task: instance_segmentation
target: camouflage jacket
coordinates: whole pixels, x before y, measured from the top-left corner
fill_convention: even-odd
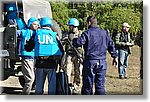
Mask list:
[[[64,48],[66,53],[69,55],[70,55],[74,56],[75,54],[73,50],[70,45],[66,43],[64,46],[66,47]],[[74,35],[70,37],[69,34],[69,33],[65,36],[68,36],[69,40],[70,38],[70,40],[72,44],[72,39],[74,38],[77,38],[81,36],[82,32],[83,31],[79,31],[79,34],[72,34]],[[77,48],[76,48],[81,55],[83,55],[83,47],[79,47]],[[72,38],[72,37],[73,37],[73,38]]]

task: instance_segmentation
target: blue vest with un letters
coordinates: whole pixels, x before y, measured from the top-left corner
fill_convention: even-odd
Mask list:
[[[58,43],[56,39],[57,32],[53,32],[52,30],[45,29],[41,29],[37,31],[35,38],[35,56],[48,56],[57,55],[61,55],[62,53],[59,48],[58,45]]]
[[[34,56],[34,48],[31,52],[27,52],[24,48],[24,46],[28,40],[29,40],[33,33],[33,31],[29,29],[23,29],[25,30],[21,30],[21,50],[20,48],[21,52],[21,56]]]

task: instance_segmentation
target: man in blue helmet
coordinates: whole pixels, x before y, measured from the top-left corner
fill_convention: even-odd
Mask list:
[[[17,17],[16,18],[16,23],[18,31],[19,30],[28,28],[27,27],[27,26],[24,20],[23,11],[24,10],[20,7],[18,7]]]
[[[17,9],[16,4],[12,3],[13,4],[7,4],[5,8],[7,13],[6,18],[8,26],[12,26],[12,25],[16,27],[17,27],[18,30],[25,29],[26,27],[25,20],[24,22],[23,16],[23,12],[22,7],[18,7],[18,12]]]
[[[7,24],[10,25],[16,25],[16,20],[15,20],[17,16],[17,11],[16,4],[14,3],[10,3],[12,4],[7,4],[5,8],[5,9],[7,13],[6,12],[7,15],[6,16]]]
[[[36,94],[40,95],[44,93],[44,85],[47,75],[48,81],[48,94],[51,95],[55,95],[56,93],[56,69],[58,64],[58,60],[59,60],[62,54],[62,52],[59,47],[58,40],[59,39],[57,33],[58,32],[53,32],[51,28],[53,26],[52,19],[51,19],[48,17],[43,17],[42,19],[41,17],[40,23],[41,29],[38,30],[36,34],[34,39],[35,45],[35,53],[36,61],[35,65],[36,69],[36,87],[35,94]]]
[[[6,17],[6,24],[4,25],[8,26],[12,27],[10,26],[17,27],[17,30],[20,30],[26,28],[26,25],[23,19],[23,18],[18,17],[17,15],[17,11],[16,4],[14,3],[9,3],[11,4],[7,4],[5,5]],[[8,59],[8,63],[9,61],[8,66],[9,66],[11,71],[14,71],[16,60],[12,59]],[[20,13],[22,10],[20,6],[18,9],[19,13],[19,17],[21,13]],[[17,38],[17,48],[18,46],[19,38]]]
[[[28,29],[19,30],[18,32],[18,36],[19,35],[21,40],[20,41],[19,55],[21,56],[22,60],[22,72],[24,76],[25,81],[25,85],[24,85],[22,94],[27,95],[29,95],[32,87],[32,85],[35,79],[35,74],[34,61],[34,57],[35,53],[34,52],[34,48],[31,52],[27,52],[25,49],[26,42],[35,34],[36,34],[36,30],[37,30],[39,26],[39,22],[37,18],[33,17],[31,17],[28,21]]]
[[[88,30],[87,30],[80,35],[82,36],[76,39],[73,39],[73,45],[76,47],[83,45],[84,49],[84,57],[82,74],[83,78],[82,94],[85,95],[92,95],[93,93],[93,86],[95,83],[95,94],[98,95],[104,95],[105,93],[105,81],[107,65],[106,64],[106,57],[107,49],[111,56],[112,58],[113,56],[113,64],[117,64],[117,59],[116,61],[117,54],[112,40],[107,31],[105,30],[100,29],[97,24],[97,20],[95,16],[89,16],[87,19]]]
[[[70,45],[66,43],[66,49],[65,47],[67,58],[67,70],[68,80],[70,85],[74,85],[72,86],[74,87],[73,94],[79,94],[81,90],[80,91],[81,79],[81,71],[80,71],[82,67],[81,63],[74,50]],[[81,33],[80,29],[79,31],[78,29],[79,25],[79,21],[75,18],[72,18],[68,21],[69,31],[67,35],[67,37],[71,42],[72,44],[72,39],[75,38],[76,38],[80,37]],[[83,47],[78,47],[77,50],[82,56],[83,51],[82,48]],[[74,77],[73,78],[72,73],[74,73]]]

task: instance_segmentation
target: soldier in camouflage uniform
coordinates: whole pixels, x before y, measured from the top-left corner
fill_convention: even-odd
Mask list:
[[[79,93],[80,89],[81,77],[81,71],[80,71],[82,67],[80,61],[72,47],[68,44],[66,44],[65,49],[67,57],[66,61],[67,60],[66,64],[67,62],[67,69],[66,69],[68,77],[69,84],[73,85],[74,89],[74,93]],[[78,30],[79,22],[76,18],[72,18],[68,21],[69,29],[70,31],[68,32],[66,36],[67,36],[67,37],[71,42],[72,44],[72,40],[75,38],[77,38],[81,35],[81,31]],[[82,56],[84,54],[82,54],[83,52],[82,47],[78,47],[77,50]],[[73,74],[74,76],[74,77],[72,76]]]

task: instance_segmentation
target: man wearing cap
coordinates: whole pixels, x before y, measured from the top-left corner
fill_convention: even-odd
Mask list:
[[[127,78],[126,74],[126,70],[128,63],[128,55],[132,53],[131,52],[130,47],[133,46],[133,42],[130,36],[129,30],[131,26],[127,23],[126,22],[122,24],[122,32],[117,34],[116,37],[116,38],[115,42],[118,49],[118,69],[119,79],[125,79]]]

